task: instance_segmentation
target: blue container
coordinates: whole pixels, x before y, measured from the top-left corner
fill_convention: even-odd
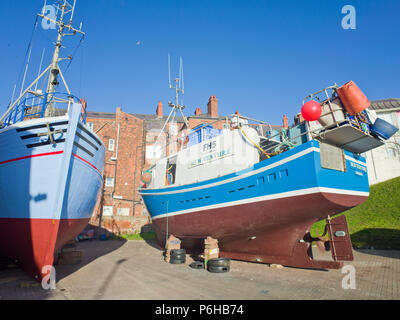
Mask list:
[[[107,239],[107,235],[105,234],[101,234],[99,238],[100,238],[100,241],[106,241]]]
[[[372,135],[376,136],[385,140],[387,140],[391,138],[399,129],[388,122],[379,118],[378,118],[375,123],[371,127],[370,131]]]

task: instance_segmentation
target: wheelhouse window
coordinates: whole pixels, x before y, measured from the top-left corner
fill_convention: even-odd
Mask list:
[[[176,181],[176,174],[177,168],[176,164],[177,160],[177,156],[176,156],[169,159],[168,158],[166,170],[165,185],[169,186],[170,185],[174,185]]]
[[[92,122],[88,122],[87,124],[87,128],[91,131],[95,130],[94,129],[94,123]]]

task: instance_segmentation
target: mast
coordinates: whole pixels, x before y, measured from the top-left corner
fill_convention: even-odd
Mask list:
[[[27,93],[33,93],[29,90],[42,78],[50,71],[46,93],[47,93],[47,100],[45,103],[47,107],[44,116],[49,117],[54,115],[54,101],[53,96],[58,85],[58,75],[60,75],[68,92],[69,91],[68,87],[63,77],[58,63],[63,60],[71,60],[73,57],[64,58],[60,58],[60,52],[62,45],[62,40],[64,36],[76,35],[78,33],[84,36],[85,34],[82,30],[82,22],[79,27],[81,28],[77,29],[71,26],[73,17],[75,10],[76,0],[74,1],[72,6],[67,0],[58,0],[54,6],[58,10],[54,18],[45,15],[46,1],[42,11],[38,16],[50,22],[58,27],[58,34],[55,48],[53,53],[53,57],[50,65],[44,69],[44,70],[26,89],[22,91],[22,87],[20,94],[16,100],[12,102],[5,113],[0,117],[0,125],[4,120],[14,109]],[[68,23],[64,23],[64,19],[69,14],[69,18]],[[61,11],[60,18],[58,18],[58,11]],[[65,33],[65,31],[69,31],[71,33]],[[14,97],[15,90],[14,88],[13,97]],[[35,92],[34,95],[38,96]]]
[[[179,94],[184,94],[184,90],[183,67],[183,60],[181,56],[180,60],[180,64],[179,73],[178,77],[174,79],[175,87],[172,86],[171,79],[171,71],[170,54],[168,54],[169,84],[169,89],[175,89],[175,97],[176,101],[175,104],[168,102],[169,105],[172,109],[159,134],[153,145],[157,146],[159,140],[167,125],[172,118],[172,122],[174,121],[177,111],[179,110],[181,114],[187,129],[189,130],[189,125],[188,121],[183,112],[183,110],[186,107],[180,104],[179,103]],[[155,162],[156,150],[154,150],[153,161],[153,165]],[[166,148],[168,147],[166,144]]]
[[[174,80],[175,84],[174,88],[171,83],[170,68],[170,55],[168,55],[169,64],[169,85],[170,89],[175,89],[175,95],[176,103],[169,102],[169,106],[173,108],[173,112],[179,110],[181,114],[187,128],[189,128],[189,125],[187,120],[182,110],[186,107],[180,104],[179,103],[179,96],[180,92],[183,96],[184,94],[184,88],[183,67],[183,61],[182,57],[180,57],[180,61],[179,76]]]
[[[47,91],[47,99],[46,103],[47,107],[45,113],[45,117],[49,117],[54,115],[54,105],[51,101],[56,89],[59,84],[58,80],[58,76],[60,73],[60,69],[58,64],[60,60],[60,50],[62,46],[62,40],[64,36],[69,35],[74,35],[78,33],[85,35],[85,33],[71,26],[73,16],[75,10],[76,0],[74,0],[73,6],[66,0],[60,0],[59,3],[59,8],[61,11],[60,18],[57,20],[52,19],[42,13],[37,15],[43,18],[58,26],[58,34],[52,60],[50,66],[50,73],[48,81]],[[67,25],[64,22],[64,16],[70,12],[70,18]],[[68,34],[64,33],[65,30],[72,31],[72,34]]]

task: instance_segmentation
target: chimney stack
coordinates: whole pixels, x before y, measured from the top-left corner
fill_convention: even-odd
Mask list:
[[[213,118],[218,118],[218,101],[216,97],[217,96],[211,96],[208,103],[208,114]]]
[[[288,120],[287,116],[285,115],[284,114],[283,121],[283,127],[286,129],[289,127]]]
[[[196,116],[202,115],[202,111],[201,108],[197,107],[199,108],[196,108],[195,115]]]
[[[158,118],[162,118],[163,116],[163,105],[161,101],[160,100],[157,106],[157,112],[156,110],[157,116]]]

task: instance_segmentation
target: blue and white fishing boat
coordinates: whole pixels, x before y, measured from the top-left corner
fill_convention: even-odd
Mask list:
[[[53,264],[54,253],[81,232],[88,223],[98,199],[103,183],[103,175],[105,148],[100,138],[86,127],[86,102],[73,96],[69,90],[59,67],[62,38],[68,32],[75,34],[83,34],[82,30],[73,28],[70,23],[76,6],[64,1],[58,2],[59,16],[58,20],[52,20],[42,13],[37,16],[50,20],[58,26],[58,36],[51,64],[32,82],[10,106],[0,120],[0,255],[11,258],[32,276],[39,281],[47,274]],[[49,81],[46,90],[37,90],[37,82],[48,74]],[[56,92],[60,75],[67,93],[63,94]],[[71,17],[68,23],[63,22],[68,13]]]
[[[218,238],[221,257],[264,263],[274,263],[289,266],[309,268],[339,268],[345,261],[353,259],[351,243],[345,216],[333,217],[366,201],[369,195],[369,186],[366,161],[361,154],[385,143],[376,135],[366,110],[355,117],[348,115],[336,93],[339,87],[333,86],[306,97],[321,106],[319,121],[304,121],[298,116],[296,125],[275,132],[261,121],[257,124],[251,119],[234,114],[221,131],[216,129],[218,122],[201,126],[189,133],[186,145],[177,152],[158,160],[142,177],[146,184],[140,191],[154,224],[159,245],[163,247],[170,234],[182,240],[182,246],[192,252],[202,252],[205,237]],[[322,235],[314,238],[309,234],[313,223],[327,219],[325,234],[329,232],[329,240]],[[315,260],[311,248],[314,241],[321,250],[332,250],[332,260]]]

